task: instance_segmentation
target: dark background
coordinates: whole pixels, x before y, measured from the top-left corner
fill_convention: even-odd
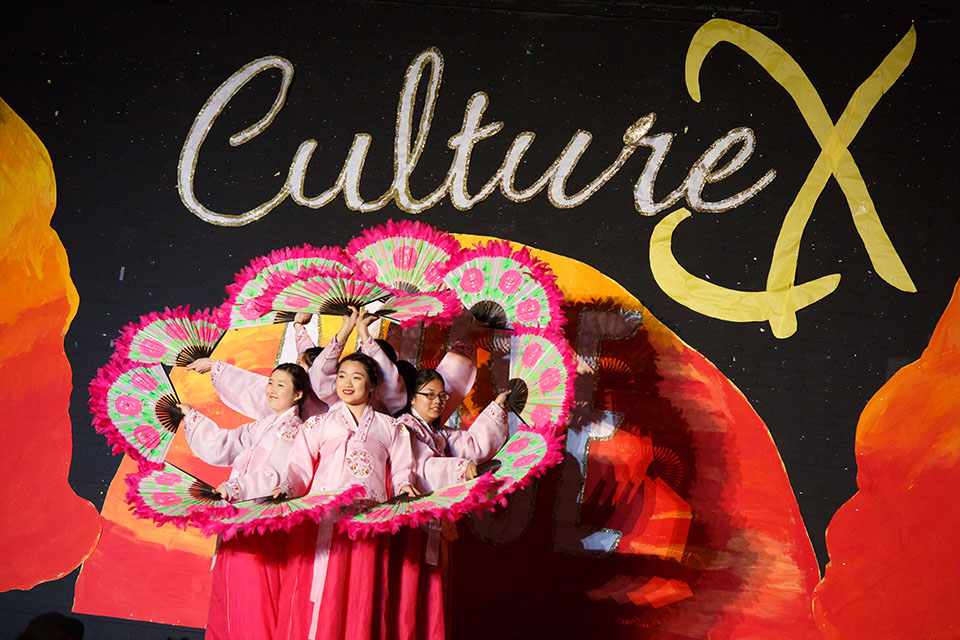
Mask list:
[[[632,190],[648,154],[642,147],[609,183],[578,209],[556,210],[542,194],[520,205],[495,193],[469,211],[458,211],[446,200],[416,218],[442,229],[507,238],[589,263],[627,288],[658,318],[711,361],[740,388],[768,426],[779,448],[821,566],[828,561],[823,531],[837,508],[856,491],[855,424],[865,403],[895,370],[919,356],[947,302],[960,270],[954,246],[960,235],[955,174],[958,47],[951,3],[797,3],[437,2],[301,3],[266,9],[261,3],[157,4],[144,8],[34,8],[5,15],[0,32],[0,95],[34,130],[50,152],[57,178],[58,203],[52,223],[66,247],[81,306],[65,341],[74,376],[72,487],[99,507],[119,462],[90,426],[86,388],[122,325],[166,305],[216,306],[236,271],[257,255],[288,244],[342,245],[363,228],[407,215],[391,204],[375,214],[351,212],[341,198],[315,211],[286,201],[260,221],[236,229],[209,225],[185,210],[176,189],[178,155],[193,120],[213,90],[243,65],[263,55],[281,55],[294,63],[295,74],[285,107],[264,134],[235,149],[226,138],[260,118],[275,97],[278,73],[262,74],[237,95],[210,133],[200,157],[195,185],[200,200],[219,212],[243,212],[277,193],[300,141],[314,137],[320,144],[309,169],[306,191],[316,194],[332,186],[356,132],[374,136],[361,183],[365,199],[376,199],[393,180],[392,150],[398,94],[406,67],[421,50],[435,45],[444,55],[444,74],[429,142],[411,184],[415,196],[435,189],[453,157],[445,141],[459,130],[466,100],[484,90],[491,101],[482,122],[503,121],[504,130],[476,147],[469,176],[474,193],[494,173],[513,137],[526,130],[537,134],[516,182],[528,185],[551,164],[578,128],[595,135],[567,188],[573,193],[599,173],[618,154],[624,129],[651,110],[659,116],[652,132],[677,134],[657,181],[658,201],[679,185],[693,163],[713,141],[735,127],[750,126],[758,138],[757,151],[741,172],[705,192],[711,200],[728,196],[775,168],[776,180],[747,204],[721,215],[696,214],[679,228],[674,243],[677,258],[690,272],[730,288],[761,290],[784,215],[820,150],[789,96],[752,59],[728,44],[709,54],[701,73],[702,103],[693,103],[684,86],[683,65],[690,38],[710,17],[725,17],[759,29],[792,55],[810,78],[834,120],[852,95],[914,23],[919,41],[912,62],[869,117],[850,147],[893,244],[918,288],[916,295],[899,292],[874,274],[840,188],[832,179],[820,197],[803,237],[797,282],[842,273],[838,291],[798,314],[799,330],[789,339],[774,339],[767,323],[728,323],[700,315],[667,298],[652,278],[647,255],[651,230],[661,216],[643,218],[633,207]],[[70,609],[77,570],[62,580],[0,595],[0,626],[12,637],[40,612]],[[196,631],[80,615],[90,637],[200,637]]]

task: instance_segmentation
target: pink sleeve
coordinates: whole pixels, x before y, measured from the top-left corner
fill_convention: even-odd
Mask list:
[[[305,326],[301,324],[295,324],[294,327],[295,339],[298,356],[302,355],[306,350],[316,346],[309,334]]]
[[[184,434],[188,444],[193,452],[206,463],[216,466],[231,466],[236,457],[244,450],[243,438],[249,425],[243,425],[235,429],[222,429],[213,421],[193,408],[184,416],[183,425]]]
[[[422,476],[425,482],[425,487],[430,487],[431,490],[449,486],[466,480],[465,472],[470,459],[455,457],[443,457],[432,455],[423,463]]]
[[[345,346],[345,342],[340,342],[335,339],[330,340],[315,360],[309,371],[309,375],[312,387],[316,396],[327,405],[331,405],[337,401],[336,388],[336,371],[340,356]]]
[[[446,393],[450,396],[444,407],[439,419],[439,424],[444,424],[463,401],[473,387],[476,378],[477,368],[473,360],[462,354],[452,350],[446,354],[437,367],[437,371],[444,379]]]
[[[278,484],[289,496],[294,497],[305,495],[310,487],[319,455],[319,435],[322,428],[322,416],[315,416],[310,418],[302,424],[296,437],[291,446]]]
[[[270,446],[270,453],[267,462],[254,471],[232,477],[224,483],[231,502],[269,496],[281,483],[280,474],[285,469],[288,458],[299,430],[297,424],[289,422],[270,427],[275,433],[265,437],[259,446]]]
[[[489,459],[503,446],[508,436],[508,428],[506,410],[492,401],[478,417],[468,430],[444,430],[447,440],[449,450],[452,455],[468,459],[476,463],[481,463]]]
[[[391,472],[391,480],[394,496],[403,487],[407,485],[415,486],[415,480],[413,470],[414,466],[412,438],[407,428],[398,422],[391,420],[389,427],[393,433],[392,441],[389,448],[389,461]]]
[[[377,398],[388,413],[392,414],[402,410],[407,404],[407,393],[405,385],[395,364],[389,359],[376,341],[372,338],[362,342],[361,351],[375,360],[380,368],[383,379],[376,391]]]
[[[268,378],[262,375],[254,373],[220,361],[215,361],[211,370],[211,381],[220,399],[230,408],[251,418],[258,419],[273,414],[265,395],[265,390]]]

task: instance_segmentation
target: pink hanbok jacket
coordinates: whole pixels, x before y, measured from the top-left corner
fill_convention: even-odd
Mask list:
[[[280,485],[289,496],[300,496],[310,493],[343,489],[359,483],[366,489],[366,499],[382,503],[405,485],[415,486],[412,448],[410,434],[404,426],[389,416],[375,411],[368,404],[357,425],[347,405],[337,401],[326,414],[315,416],[305,421],[291,450]]]
[[[495,402],[491,402],[477,418],[470,428],[462,430],[442,428],[436,430],[429,427],[414,409],[397,418],[408,429],[412,437],[415,472],[420,490],[431,491],[466,480],[465,473],[469,461],[478,464],[491,458],[503,445],[509,436],[506,411]]]
[[[218,395],[225,405],[242,414],[255,419],[273,415],[274,411],[270,407],[265,394],[268,377],[248,371],[221,361],[214,361],[211,371],[211,381]],[[320,400],[308,389],[300,413],[303,419],[326,412],[328,405]]]
[[[230,477],[224,484],[231,502],[266,496],[279,486],[281,474],[287,465],[287,458],[294,444],[302,424],[295,405],[278,416],[274,414],[233,429],[222,429],[213,421],[194,409],[188,412],[183,421],[184,431],[188,444],[195,454],[209,464],[217,466],[232,466]]]

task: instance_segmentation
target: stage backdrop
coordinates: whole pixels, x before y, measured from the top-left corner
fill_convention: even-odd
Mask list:
[[[747,9],[576,3],[506,4],[343,2],[254,10],[233,5],[26,13],[0,43],[0,253],[4,307],[0,314],[0,409],[9,458],[0,473],[3,513],[0,611],[11,636],[41,612],[60,611],[83,619],[90,637],[200,637],[206,617],[213,539],[135,518],[123,500],[133,460],[116,456],[90,423],[87,385],[112,352],[122,326],[165,306],[217,307],[238,270],[272,249],[303,244],[341,246],[367,228],[392,220],[418,220],[454,234],[464,247],[496,237],[527,248],[552,267],[564,296],[565,336],[582,361],[562,462],[493,513],[461,520],[454,549],[453,630],[457,637],[854,638],[956,636],[960,568],[950,545],[960,519],[952,505],[960,445],[956,204],[960,191],[953,176],[958,53],[947,3],[896,8],[776,5]],[[274,366],[286,327],[229,331],[213,355],[259,372]],[[460,329],[389,330],[404,359],[430,365]],[[171,376],[178,394],[228,426],[244,420],[218,402],[207,379],[179,368]],[[502,363],[480,348],[481,374],[459,417],[465,428],[508,377]],[[178,434],[169,458],[213,482],[226,474],[197,460]],[[335,318],[317,326],[324,340],[337,331]]]

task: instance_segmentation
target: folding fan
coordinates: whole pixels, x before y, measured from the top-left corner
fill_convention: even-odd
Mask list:
[[[509,373],[510,378],[509,385],[510,393],[505,406],[515,413],[525,424],[537,427],[562,426],[572,408],[576,367],[572,350],[563,338],[553,333],[537,329],[518,329],[511,338]]]
[[[394,292],[384,288],[375,282],[356,275],[347,275],[333,270],[314,267],[309,267],[296,273],[275,273],[267,278],[265,292],[253,300],[255,308],[261,313],[268,313],[272,311],[304,312],[331,315],[349,315],[351,306],[359,308],[373,302],[382,301],[394,296]]]
[[[231,513],[214,513],[203,520],[203,531],[206,535],[221,534],[224,539],[229,539],[239,534],[262,534],[269,531],[282,530],[288,531],[294,526],[308,519],[318,522],[324,519],[337,516],[341,509],[364,497],[365,489],[360,485],[354,485],[344,490],[310,494],[302,497],[277,500],[264,498],[233,503]]]
[[[176,526],[184,529],[189,525],[200,526],[211,518],[228,516],[236,512],[235,508],[219,498],[214,492],[214,487],[196,478],[188,473],[169,463],[164,463],[161,468],[142,468],[136,473],[130,474],[125,478],[129,488],[125,499],[139,518],[154,520],[158,526],[171,521]]]
[[[417,293],[398,293],[385,301],[381,307],[370,313],[399,322],[404,327],[420,322],[428,322],[432,324],[449,324],[462,310],[460,302],[456,295],[450,291],[445,289],[431,292]]]
[[[176,404],[180,401],[161,364],[135,364],[115,355],[108,363],[99,369],[89,386],[91,410],[96,431],[104,435],[112,446],[114,454],[126,452],[143,464],[156,468],[163,460],[183,416]]]
[[[308,267],[317,267],[343,273],[351,273],[356,266],[342,249],[334,247],[316,248],[306,244],[301,247],[278,249],[267,255],[256,258],[246,267],[236,274],[234,283],[226,288],[228,296],[219,309],[220,325],[230,328],[243,328],[292,321],[294,314],[286,312],[278,312],[262,314],[255,308],[253,300],[264,293],[267,279],[270,275],[280,273],[295,274]]]
[[[224,333],[213,314],[206,310],[190,313],[188,305],[167,309],[162,312],[154,312],[140,317],[140,322],[127,325],[122,331],[116,347],[116,352],[134,362],[147,363],[161,363],[173,366],[184,366],[197,359],[209,356]]]
[[[564,436],[552,428],[535,428],[521,427],[506,443],[490,462],[482,466],[490,465],[490,474],[502,482],[498,489],[495,498],[501,504],[506,504],[505,496],[527,485],[535,478],[543,474],[547,469],[563,460]]]
[[[461,250],[459,242],[451,235],[419,222],[404,220],[397,222],[389,219],[386,224],[363,231],[361,235],[351,240],[345,250],[358,263],[360,274],[385,286],[408,292],[434,291],[444,286],[441,277],[445,262]]]
[[[443,277],[444,284],[456,293],[464,306],[479,320],[499,329],[527,326],[550,328],[559,332],[564,319],[559,308],[563,297],[548,266],[532,256],[525,247],[513,252],[509,241],[494,241],[476,248],[462,251],[448,262],[448,270]]]
[[[399,496],[340,522],[341,530],[345,530],[352,539],[384,532],[394,533],[403,526],[418,526],[430,521],[445,519],[453,520],[468,513],[491,508],[496,502],[496,497],[501,481],[493,478],[490,474],[483,474],[471,480],[454,484],[414,498]]]

